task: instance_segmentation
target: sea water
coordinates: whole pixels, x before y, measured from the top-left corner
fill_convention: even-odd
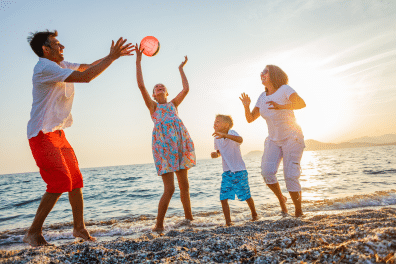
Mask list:
[[[358,209],[370,206],[391,206],[396,204],[396,145],[388,146],[316,151],[305,151],[301,162],[302,172],[300,179],[303,190],[303,209],[306,214],[324,211]],[[84,177],[84,215],[87,227],[91,234],[101,240],[107,240],[119,237],[136,237],[151,230],[154,226],[158,207],[158,203],[163,192],[163,185],[161,177],[157,176],[154,164],[142,164],[96,168],[86,168],[81,170]],[[46,187],[38,172],[0,175],[0,249],[10,249],[27,247],[22,242],[23,235],[32,222],[41,198],[45,191]],[[195,219],[191,224],[202,229],[225,224],[219,199],[222,169],[221,158],[218,159],[197,160],[197,166],[189,170],[189,179],[192,210]],[[266,187],[260,172],[261,155],[246,155],[244,159],[249,175],[250,190],[259,216],[263,219],[280,216],[280,207],[275,195]],[[73,220],[67,192],[61,196],[44,223],[44,236],[51,243],[60,244],[72,241]],[[167,230],[180,228],[183,224],[184,215],[176,179],[175,180],[176,190],[170,203],[165,220],[165,226]],[[229,200],[232,220],[238,225],[251,218],[247,202]],[[277,175],[283,194],[288,197],[281,164]],[[287,204],[290,211],[294,208],[289,198]]]

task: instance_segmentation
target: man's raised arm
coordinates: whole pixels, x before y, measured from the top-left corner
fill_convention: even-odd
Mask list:
[[[113,40],[109,55],[104,58],[94,62],[92,65],[87,65],[83,64],[83,65],[79,67],[78,71],[75,71],[68,76],[65,80],[65,82],[72,82],[88,83],[92,80],[98,76],[106,69],[110,66],[112,62],[116,60],[122,56],[131,56],[134,50],[135,46],[130,43],[126,44],[124,43],[128,40],[120,38],[115,45]],[[88,68],[87,66],[92,66]]]

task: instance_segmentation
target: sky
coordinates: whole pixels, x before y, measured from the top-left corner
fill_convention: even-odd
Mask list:
[[[365,136],[374,136],[396,132],[396,1],[366,0],[335,0],[319,1],[315,0],[241,1],[236,0],[156,1],[115,0],[111,1],[51,0],[0,0],[0,174],[39,171],[30,151],[26,133],[32,102],[32,72],[38,60],[27,42],[28,33],[43,30],[58,30],[58,40],[65,46],[64,55],[66,62],[90,63],[107,55],[112,41],[122,37],[133,43],[139,43],[144,36],[156,36],[162,48],[155,57],[143,57],[142,66],[145,85],[149,91],[157,82],[167,85],[170,100],[181,91],[182,85],[178,67],[186,54],[189,60],[184,68],[191,89],[178,111],[195,144],[197,159],[208,159],[213,148],[213,124],[216,114],[228,114],[234,118],[234,129],[243,137],[242,154],[263,149],[263,142],[268,134],[265,120],[260,118],[248,125],[239,95],[244,92],[250,96],[253,106],[264,89],[260,79],[260,73],[268,63],[281,67],[289,76],[289,85],[305,100],[307,107],[294,112],[306,139],[337,143]],[[151,138],[153,123],[137,86],[135,67],[135,56],[119,58],[105,72],[88,84],[75,84],[75,96],[72,112],[74,124],[64,131],[75,151],[81,168],[152,163]]]

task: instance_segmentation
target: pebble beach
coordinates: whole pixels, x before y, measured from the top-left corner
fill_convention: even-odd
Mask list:
[[[17,250],[0,250],[0,263],[396,263],[396,208],[390,207],[378,207],[360,210],[327,212],[316,214],[310,213],[301,218],[289,216],[266,220],[248,221],[228,227],[223,226],[211,228],[194,227],[194,222],[173,230],[168,230],[163,233],[148,232],[137,238],[129,238],[119,237],[111,241],[88,242],[76,241],[63,245]]]

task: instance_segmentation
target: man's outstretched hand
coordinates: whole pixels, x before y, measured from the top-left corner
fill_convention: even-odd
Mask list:
[[[127,40],[120,37],[116,43],[115,44],[113,40],[110,50],[109,57],[115,60],[122,56],[130,56],[135,55],[131,52],[135,51],[136,47],[131,43],[129,43],[125,44]]]

